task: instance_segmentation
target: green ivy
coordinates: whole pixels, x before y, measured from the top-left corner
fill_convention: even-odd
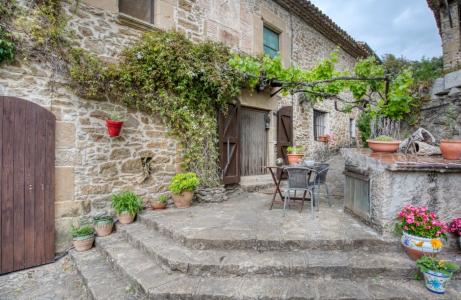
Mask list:
[[[6,61],[13,61],[15,55],[16,47],[16,46],[12,37],[0,24],[0,64]]]

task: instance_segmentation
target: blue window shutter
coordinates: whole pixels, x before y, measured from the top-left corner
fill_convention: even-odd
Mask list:
[[[273,58],[279,54],[279,48],[280,46],[279,41],[279,37],[280,35],[276,32],[272,30],[265,26],[264,25],[263,34],[263,41],[264,53],[268,55]]]

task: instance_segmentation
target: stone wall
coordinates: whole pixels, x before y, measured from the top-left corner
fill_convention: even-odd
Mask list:
[[[451,24],[450,19],[445,7],[440,8],[440,31],[442,40],[443,56],[444,70],[449,71],[461,68],[461,33],[459,13],[459,5],[457,1],[449,1],[450,13],[452,20]]]

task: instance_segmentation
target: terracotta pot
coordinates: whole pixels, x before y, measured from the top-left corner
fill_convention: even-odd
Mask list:
[[[77,237],[73,238],[73,245],[76,250],[77,251],[81,252],[82,251],[86,251],[90,249],[91,249],[95,239],[94,235],[87,235],[89,236]]]
[[[165,209],[167,207],[167,203],[163,203],[158,201],[154,201],[153,203],[152,201],[152,208],[155,209]]]
[[[287,154],[287,158],[289,166],[290,165],[294,165],[298,163],[304,156],[303,154]]]
[[[123,212],[119,214],[118,215],[118,219],[121,224],[129,224],[133,222],[136,215],[137,214],[130,214],[127,212]]]
[[[103,237],[111,234],[113,229],[113,222],[108,222],[99,222],[93,225],[97,234],[99,237]]]
[[[106,120],[106,124],[108,131],[108,133],[110,137],[115,137],[119,136],[124,122],[120,121],[108,120]]]
[[[425,255],[428,256],[436,256],[440,251],[441,253],[442,248],[436,249],[433,247],[431,241],[433,240],[437,240],[441,242],[441,238],[425,238],[412,235],[408,234],[407,232],[403,232],[401,239],[401,242],[404,247],[405,251],[410,258],[415,261]]]
[[[327,135],[322,135],[318,137],[318,141],[326,143],[329,142],[330,137]]]
[[[457,160],[461,159],[461,140],[442,140],[440,146],[441,151],[444,158],[448,160]]]
[[[190,207],[192,202],[193,196],[193,192],[189,191],[185,191],[178,195],[174,195],[173,193],[173,199],[174,203],[177,208],[186,208]]]
[[[399,148],[401,142],[396,140],[397,141],[385,141],[367,140],[368,145],[371,150],[375,152],[380,152],[391,153],[396,152]]]

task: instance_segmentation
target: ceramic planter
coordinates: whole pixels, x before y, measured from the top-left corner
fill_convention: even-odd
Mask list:
[[[174,203],[177,208],[186,208],[190,207],[192,202],[193,196],[193,192],[189,191],[185,191],[178,195],[174,195],[173,193],[173,199]]]
[[[107,220],[103,220],[105,221],[97,221],[94,225],[95,230],[97,234],[97,236],[101,237],[109,235],[112,233],[113,225],[113,221]]]
[[[405,249],[405,251],[410,258],[415,261],[425,255],[429,256],[434,256],[440,252],[443,248],[436,249],[433,247],[431,241],[433,240],[437,240],[441,242],[440,238],[430,239],[432,238],[425,238],[411,235],[404,231],[401,238],[401,242]]]
[[[115,137],[119,136],[124,122],[120,121],[108,120],[106,120],[106,124],[108,131],[109,136],[111,137]]]
[[[131,214],[127,212],[123,212],[119,214],[118,215],[118,219],[121,224],[129,224],[133,222],[136,214]]]
[[[431,271],[423,272],[425,281],[426,288],[430,291],[434,293],[440,294],[444,294],[446,289],[446,286],[451,277],[439,272]]]
[[[461,140],[442,140],[440,145],[440,149],[444,158],[448,160],[460,160],[461,158]]]
[[[159,209],[165,209],[167,207],[167,203],[163,203],[159,201],[156,201],[152,202],[152,208],[156,210]]]
[[[287,158],[289,166],[290,165],[294,165],[298,163],[298,161],[299,161],[305,156],[302,154],[287,154]]]
[[[73,245],[76,250],[80,252],[89,250],[90,249],[91,249],[94,242],[95,238],[93,234],[90,234],[92,235],[78,237],[74,237],[73,240]]]
[[[393,153],[397,151],[399,148],[401,142],[399,141],[385,141],[367,140],[368,145],[371,150],[375,152]]]

